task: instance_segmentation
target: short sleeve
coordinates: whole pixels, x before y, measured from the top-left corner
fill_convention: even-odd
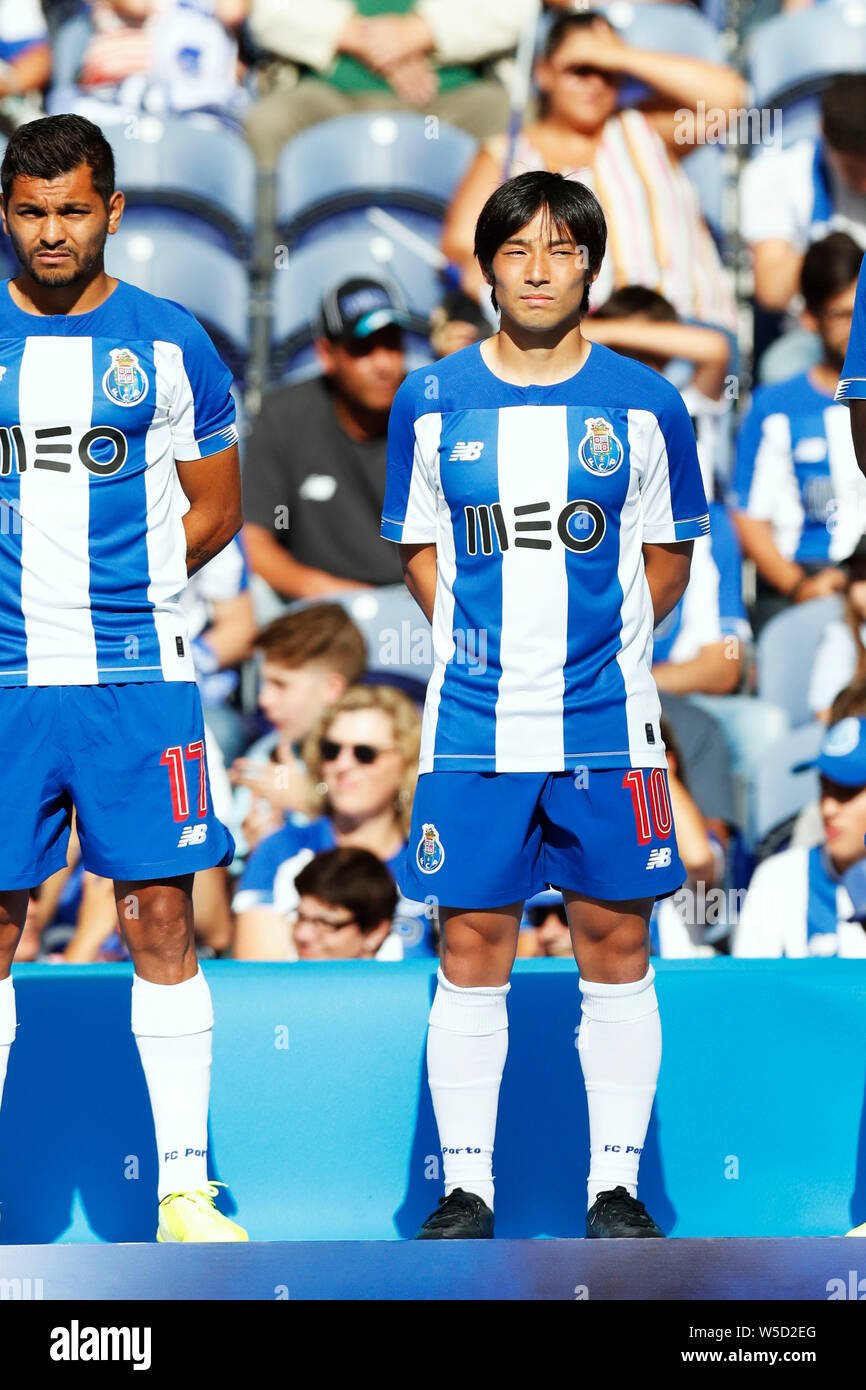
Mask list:
[[[708,507],[702,480],[693,424],[685,405],[678,393],[673,392],[655,414],[655,425],[649,437],[641,490],[643,505],[643,540],[647,543],[675,543],[710,534]]]
[[[852,398],[861,399],[866,398],[866,258],[862,261],[858,279],[852,323],[844,364],[834,399],[846,405]]]
[[[182,462],[208,457],[238,443],[235,406],[230,393],[232,375],[217,353],[209,337],[198,321],[189,314],[187,331],[184,336],[170,414],[170,421],[175,457]]]
[[[431,412],[418,416],[411,381],[407,378],[397,392],[390,412],[388,433],[386,490],[380,533],[387,540],[407,544],[435,543],[438,534],[435,462],[441,430],[441,414]]]

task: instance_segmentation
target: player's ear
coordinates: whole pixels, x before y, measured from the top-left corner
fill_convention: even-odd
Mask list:
[[[113,234],[117,229],[121,220],[125,206],[125,198],[123,193],[116,189],[109,200],[108,209],[108,233]]]

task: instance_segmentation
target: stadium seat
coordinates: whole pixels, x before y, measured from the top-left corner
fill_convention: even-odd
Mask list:
[[[690,154],[683,159],[681,167],[695,187],[701,212],[718,245],[722,247],[724,240],[726,169],[724,146],[720,144],[705,144],[699,146]]]
[[[170,221],[162,224],[155,220],[147,232],[121,226],[117,233],[107,239],[105,260],[107,271],[155,295],[179,302],[196,315],[213,339],[220,353],[237,378],[243,380],[249,349],[249,290],[247,272],[241,263],[228,252],[176,228]]]
[[[327,221],[332,231],[337,220],[371,205],[389,208],[402,215],[410,213],[419,225],[440,221],[456,186],[474,156],[477,142],[465,132],[440,121],[431,128],[433,118],[413,113],[377,112],[342,116],[318,124],[296,135],[281,151],[276,171],[276,209],[280,240],[297,246]]]
[[[793,728],[809,723],[813,718],[808,705],[808,689],[816,650],[827,624],[842,614],[842,604],[839,596],[829,596],[793,606],[769,621],[759,635],[756,648],[757,692],[759,696],[787,710]]]
[[[93,25],[89,7],[83,3],[77,12],[58,25],[51,42],[52,52],[52,68],[51,91],[75,87],[86,49],[93,33]]]
[[[396,683],[414,695],[420,690],[421,695],[432,670],[432,637],[430,628],[417,604],[401,583],[374,589],[339,592],[327,597],[327,601],[340,603],[360,630],[366,643],[368,660],[368,679]],[[299,600],[288,606],[288,612],[301,610],[323,599]]]
[[[256,173],[254,157],[245,141],[215,116],[203,113],[190,113],[183,116],[138,114],[108,102],[100,102],[76,89],[55,90],[48,100],[49,113],[76,111],[98,121],[115,153],[117,187],[123,190],[129,206],[170,208],[218,229],[226,245],[243,257],[249,252],[254,234],[256,195]]]
[[[791,824],[802,809],[818,795],[819,781],[816,769],[810,765],[817,756],[827,726],[814,721],[795,729],[768,749],[758,766],[752,786],[751,837],[759,859],[780,848],[790,838]]]
[[[749,37],[747,44],[748,71],[752,85],[754,106],[786,108],[794,100],[820,91],[834,75],[866,70],[866,6],[860,0],[844,5],[819,5],[801,12],[779,15],[758,26]]]
[[[369,224],[366,235],[335,235],[288,252],[285,266],[278,266],[273,276],[272,365],[275,373],[295,376],[316,370],[312,341],[312,324],[324,290],[339,280],[356,275],[384,276],[395,281],[404,293],[412,317],[406,340],[413,366],[430,360],[427,338],[429,314],[446,291],[437,268],[417,252]],[[432,258],[440,259],[435,247],[427,243]]]
[[[628,0],[611,0],[611,2],[597,6],[628,43],[638,47],[680,54],[716,62],[728,62],[728,56],[716,24],[691,6],[673,3],[633,3]]]

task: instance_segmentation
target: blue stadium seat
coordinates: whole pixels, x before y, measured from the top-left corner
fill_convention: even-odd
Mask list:
[[[689,5],[670,3],[631,3],[627,0],[613,0],[597,7],[619,31],[628,43],[638,47],[680,54],[718,62],[727,62],[728,58],[718,27],[712,20]]]
[[[826,626],[842,613],[842,599],[834,595],[793,606],[769,621],[759,635],[756,648],[757,692],[759,696],[787,709],[793,729],[813,720],[808,705],[808,690],[815,653]]]
[[[92,20],[88,5],[82,5],[78,11],[59,25],[51,40],[52,54],[52,70],[51,91],[75,86],[87,46],[93,33]]]
[[[761,856],[781,846],[790,836],[790,823],[808,803],[817,797],[819,790],[818,772],[811,764],[817,756],[827,727],[821,723],[814,721],[795,729],[768,749],[758,766],[752,786],[751,837]]]
[[[719,247],[724,243],[724,195],[726,176],[724,147],[720,144],[705,144],[696,147],[694,151],[683,159],[681,167],[696,188],[701,212]]]
[[[327,601],[339,603],[354,621],[363,635],[367,649],[369,679],[388,682],[393,678],[403,689],[405,681],[422,692],[432,672],[432,637],[430,627],[417,604],[401,583],[371,590],[345,591],[327,597]],[[323,599],[299,600],[289,605],[286,611],[299,611]]]
[[[108,272],[155,295],[179,302],[197,317],[210,334],[222,356],[237,378],[243,381],[249,350],[249,289],[247,273],[243,265],[227,251],[180,230],[168,221],[163,226],[154,221],[147,232],[124,226],[107,239],[105,263]]]
[[[365,235],[333,235],[288,252],[285,267],[276,269],[272,281],[272,350],[273,366],[276,373],[308,374],[315,361],[312,345],[312,326],[323,292],[337,281],[356,275],[371,275],[393,279],[403,291],[411,313],[411,323],[407,335],[407,347],[413,350],[413,366],[430,359],[427,347],[427,322],[430,312],[443,296],[445,289],[438,270],[413,250],[369,224]]]
[[[304,130],[287,143],[279,157],[276,176],[276,210],[280,238],[288,244],[300,244],[325,218],[331,220],[373,204],[411,214],[418,219],[440,221],[456,186],[474,156],[477,144],[466,132],[442,122],[431,128],[432,118],[413,113],[377,112],[342,116]]]
[[[796,99],[819,91],[836,74],[866,70],[866,10],[859,3],[841,6],[825,5],[790,14],[779,15],[758,26],[747,40],[748,69],[753,91],[753,102],[758,107],[785,107]]]
[[[117,186],[123,191],[130,206],[173,208],[213,226],[239,255],[246,255],[252,244],[255,223],[256,175],[254,156],[245,141],[215,116],[192,112],[184,116],[136,114],[111,103],[98,103],[75,88],[53,91],[47,105],[51,114],[75,110],[99,122],[115,153]]]

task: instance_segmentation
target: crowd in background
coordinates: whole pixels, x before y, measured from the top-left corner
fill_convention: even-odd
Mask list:
[[[532,0],[108,0],[40,6],[39,0],[0,0],[0,129],[67,105],[108,124],[107,110],[210,115],[250,143],[265,191],[287,143],[313,127],[351,113],[412,111],[464,130],[477,143],[437,230],[441,288],[420,349],[411,288],[389,273],[343,274],[335,262],[314,290],[317,304],[305,366],[271,389],[248,392],[249,427],[243,450],[244,532],[190,581],[185,600],[208,730],[208,759],[215,807],[237,840],[235,863],[196,876],[195,909],[201,954],[261,960],[402,959],[437,954],[436,903],[403,900],[394,882],[409,826],[429,652],[425,620],[404,592],[397,548],[379,538],[389,406],[406,371],[489,336],[496,322],[472,249],[477,212],[502,179],[528,169],[549,168],[590,184],[608,217],[608,247],[583,326],[584,335],[671,377],[693,417],[712,535],[696,542],[687,595],[655,631],[653,668],[662,703],[676,833],[688,879],[682,892],[656,906],[652,949],[664,956],[866,954],[866,659],[866,483],[855,462],[848,408],[836,401],[866,237],[866,71],[828,73],[803,138],[742,150],[734,220],[716,221],[688,166],[715,113],[748,108],[747,39],[781,10],[771,3],[703,7],[728,44],[727,62],[627,43],[605,12]],[[19,959],[83,961],[126,958],[111,886],[82,869],[74,835],[67,868],[35,889]],[[528,957],[571,952],[562,899],[552,891],[527,904],[518,951]],[[534,51],[531,90],[515,98],[528,25]],[[62,83],[51,75],[75,36],[74,84],[64,56]],[[411,650],[389,657],[386,634]],[[809,9],[804,0],[787,0],[783,14]]]

